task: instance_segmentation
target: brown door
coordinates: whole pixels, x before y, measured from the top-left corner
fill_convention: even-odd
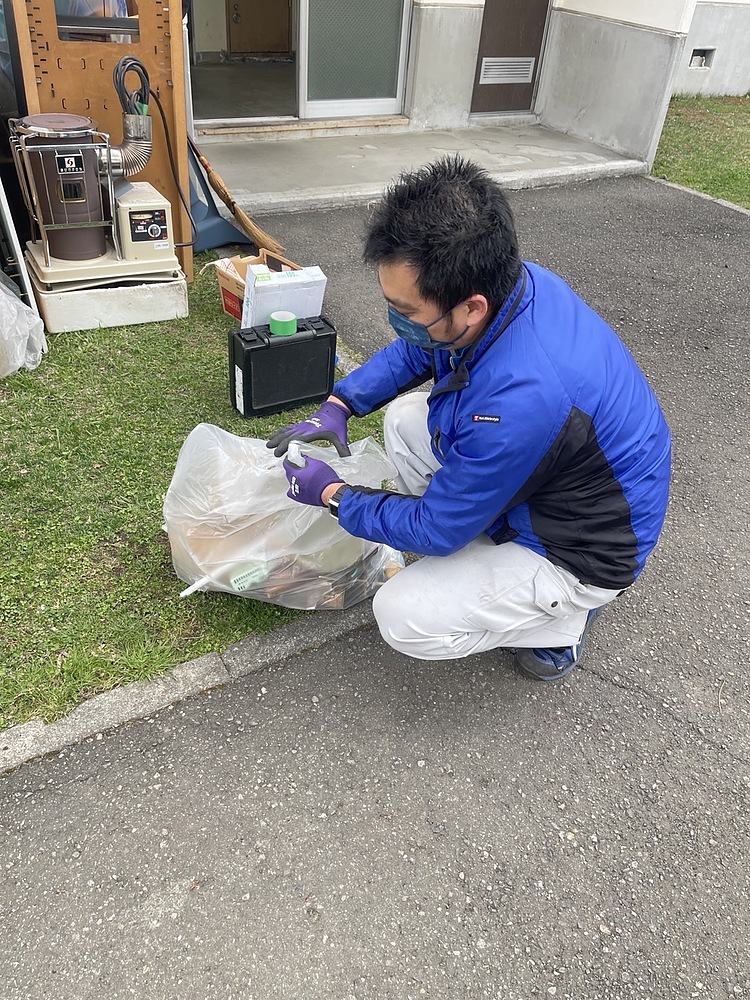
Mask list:
[[[291,54],[291,39],[290,34],[291,18],[290,14],[291,0],[228,0],[227,5],[229,51],[233,55],[258,55]]]
[[[549,4],[549,0],[486,0],[485,4],[471,107],[471,113],[493,113],[527,111],[531,109],[535,81],[538,75],[541,51]]]

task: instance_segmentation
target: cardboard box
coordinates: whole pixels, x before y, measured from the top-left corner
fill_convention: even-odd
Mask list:
[[[327,278],[319,266],[305,267],[293,270],[272,271],[267,264],[251,264],[247,267],[241,324],[244,329],[268,324],[272,313],[278,310],[289,310],[299,318],[317,317],[321,314]]]
[[[250,265],[265,265],[273,271],[299,270],[299,265],[261,248],[259,255],[244,257],[238,255],[231,258],[224,258],[213,263],[216,269],[223,311],[240,322],[242,316],[247,270]]]

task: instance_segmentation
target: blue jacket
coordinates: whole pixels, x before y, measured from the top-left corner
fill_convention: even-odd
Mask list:
[[[610,327],[555,274],[527,262],[516,287],[486,332],[456,362],[447,351],[428,352],[397,339],[336,385],[333,391],[359,416],[375,410],[407,390],[434,378],[429,400],[428,423],[433,452],[441,465],[421,498],[354,487],[343,495],[339,509],[339,522],[349,533],[409,551],[432,555],[450,555],[484,532],[497,543],[515,540],[575,574],[583,583],[618,590],[633,583],[658,539],[667,508],[671,457],[670,433],[653,391],[626,347]]]

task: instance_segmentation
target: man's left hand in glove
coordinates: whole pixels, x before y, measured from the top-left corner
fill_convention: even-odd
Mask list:
[[[284,470],[290,485],[287,496],[301,503],[325,508],[331,495],[341,486],[345,485],[338,474],[325,462],[303,455],[299,458],[306,463],[302,466],[298,466],[285,459],[283,463]]]

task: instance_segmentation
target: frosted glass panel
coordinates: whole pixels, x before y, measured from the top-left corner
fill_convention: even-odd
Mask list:
[[[403,0],[309,0],[308,83],[308,101],[331,101],[396,98]]]

